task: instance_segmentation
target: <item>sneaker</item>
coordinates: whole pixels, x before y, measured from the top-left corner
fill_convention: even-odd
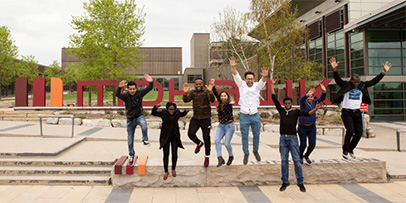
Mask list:
[[[196,146],[195,150],[195,154],[199,153],[200,149],[203,145],[203,144],[201,141],[200,144]]]
[[[243,164],[246,165],[247,165],[248,161],[249,154],[245,154],[243,160]]]
[[[356,157],[354,153],[349,152],[350,157],[354,159],[356,159]]]
[[[280,186],[280,190],[281,192],[286,190],[286,188],[291,184],[287,183],[283,183],[281,187]]]
[[[301,192],[306,192],[306,190],[304,186],[304,184],[298,184],[298,186]]]
[[[167,180],[169,175],[169,172],[166,172],[164,175],[163,180]]]
[[[313,164],[312,163],[312,161],[307,157],[308,158],[304,158],[306,159],[306,163],[309,165]],[[303,163],[303,160],[302,161]]]
[[[303,159],[302,157],[299,161],[302,166],[303,164]]]
[[[151,146],[150,145],[149,141],[143,141],[143,145],[147,146]]]
[[[229,156],[227,163],[227,165],[231,165],[232,162],[234,158],[233,156]]]
[[[253,153],[257,161],[261,161],[261,158],[257,150],[256,153],[254,150]]]
[[[204,167],[208,167],[209,165],[209,157],[205,156]]]
[[[219,156],[218,159],[218,163],[217,167],[221,167],[224,163],[225,165],[225,162],[222,156]]]
[[[130,166],[134,166],[134,156],[130,156],[129,163]]]
[[[349,157],[348,152],[343,152],[342,156],[344,159],[348,159]]]
[[[176,177],[176,171],[174,170],[172,170],[172,176],[175,177]]]

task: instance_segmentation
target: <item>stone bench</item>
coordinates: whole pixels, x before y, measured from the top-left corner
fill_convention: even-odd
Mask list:
[[[255,162],[251,161],[248,165],[234,165],[218,167],[211,165],[206,168],[201,165],[186,165],[179,162],[176,169],[177,173],[177,178],[171,177],[164,181],[162,179],[164,174],[162,164],[151,161],[146,167],[144,175],[138,175],[136,170],[133,175],[120,175],[116,174],[112,170],[111,177],[112,183],[114,187],[210,187],[268,185],[281,185],[281,161],[265,160],[260,162]],[[386,162],[375,159],[364,159],[352,159],[348,160],[340,159],[328,159],[314,160],[313,165],[302,165],[305,184],[369,183],[380,183],[387,182]],[[290,161],[289,174],[289,180],[291,184],[296,184],[296,180],[293,163]],[[123,170],[122,174],[126,174]]]

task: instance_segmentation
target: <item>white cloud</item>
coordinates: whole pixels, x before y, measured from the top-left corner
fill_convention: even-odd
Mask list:
[[[11,30],[12,36],[16,44],[19,48],[20,55],[34,55],[36,60],[41,64],[45,65],[49,65],[55,60],[61,63],[61,48],[67,46],[69,42],[69,36],[75,32],[69,24],[72,20],[72,16],[80,16],[84,14],[83,4],[82,0],[2,0],[0,8],[0,26],[6,26]],[[144,11],[146,14],[146,32],[142,39],[145,39],[144,46],[149,47],[182,47],[183,53],[183,68],[190,67],[190,41],[193,33],[201,33],[210,32],[210,27],[214,19],[218,17],[218,13],[225,7],[229,5],[238,10],[245,11],[249,10],[249,0],[207,0],[203,1],[187,0],[140,0],[136,2],[140,7],[144,5]]]

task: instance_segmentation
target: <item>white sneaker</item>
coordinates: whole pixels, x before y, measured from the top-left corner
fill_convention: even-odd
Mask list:
[[[356,157],[354,153],[349,152],[350,157],[354,159],[356,159]]]
[[[150,143],[147,141],[143,141],[143,144],[146,146],[150,146]]]
[[[348,151],[347,153],[343,153],[342,156],[344,159],[348,159],[349,158]]]

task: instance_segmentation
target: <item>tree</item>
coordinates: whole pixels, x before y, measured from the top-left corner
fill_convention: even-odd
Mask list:
[[[223,8],[223,13],[219,12],[219,17],[213,23],[211,27],[212,31],[212,36],[213,40],[217,42],[218,45],[212,50],[218,57],[224,61],[218,65],[228,64],[228,57],[235,56],[237,60],[242,66],[245,71],[250,70],[250,66],[248,62],[249,58],[250,58],[256,54],[256,43],[254,39],[248,36],[248,34],[252,27],[249,21],[249,15],[245,13],[242,13],[230,7]],[[219,71],[223,70],[220,66]]]
[[[72,92],[71,86],[76,84],[78,76],[78,69],[72,64],[65,68],[65,69],[62,73],[61,78],[64,84],[64,85],[68,85],[69,87],[70,92]]]
[[[135,3],[135,0],[126,0],[123,2],[112,0],[89,0],[89,3],[84,3],[84,8],[88,14],[81,17],[73,17],[71,25],[78,33],[70,36],[70,47],[69,52],[82,60],[79,66],[79,75],[81,80],[114,80],[118,81],[131,79],[127,71],[133,69],[138,69],[138,64],[143,57],[138,48],[143,44],[141,37],[145,32],[145,15],[143,12],[143,8],[139,9]],[[113,95],[113,103],[115,104],[115,98]]]
[[[301,46],[306,43],[308,34],[306,28],[299,22],[296,19],[298,12],[298,8],[292,8],[292,4],[286,0],[251,0],[250,17],[253,23],[258,26],[249,34],[260,41],[258,53],[259,63],[264,66],[271,67],[271,77],[275,76],[280,82],[288,79],[299,80],[297,79],[314,80],[322,79],[322,65],[314,62],[310,62],[306,60],[305,50]]]
[[[120,81],[129,77],[127,71],[129,69],[138,68],[138,64],[142,58],[138,48],[142,45],[141,37],[145,31],[144,22],[145,24],[145,14],[143,14],[143,9],[138,9],[135,0],[127,0],[120,2],[113,0],[90,0],[89,3],[84,3],[84,8],[88,14],[80,17],[73,17],[71,25],[78,33],[70,36],[70,45],[72,49],[69,49],[70,53],[81,59],[79,74],[81,80],[115,80]]]
[[[44,73],[43,73],[46,78],[46,85],[49,86],[51,76],[52,77],[56,77],[60,78],[62,75],[59,65],[57,61],[53,61],[53,63],[44,69]]]
[[[18,55],[18,47],[15,45],[13,39],[12,41],[10,30],[5,26],[0,26],[0,79],[0,87],[2,86],[6,86],[12,83],[15,77],[15,73],[16,59]],[[1,95],[0,93],[0,97],[1,99]]]
[[[39,76],[38,67],[38,62],[36,61],[34,56],[30,55],[26,56],[22,56],[22,60],[19,60],[17,67],[18,67],[16,73],[16,77],[27,77],[28,79],[28,84],[31,85],[33,84],[33,78]]]

